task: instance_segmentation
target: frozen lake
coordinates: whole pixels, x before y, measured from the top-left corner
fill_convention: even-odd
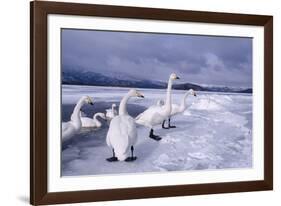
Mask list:
[[[105,140],[108,128],[108,124],[102,120],[103,126],[99,129],[83,129],[69,141],[62,144],[62,176],[115,174],[124,173],[147,172],[175,171],[213,169],[242,168],[247,168],[252,167],[252,94],[197,92],[197,97],[187,97],[188,108],[183,114],[172,118],[172,124],[178,127],[167,130],[162,129],[160,124],[155,130],[155,134],[160,135],[163,139],[157,142],[148,137],[149,129],[138,125],[138,140],[135,146],[135,155],[139,158],[133,162],[117,162],[109,163],[105,159],[112,156],[112,151],[106,144]],[[111,104],[115,103],[118,105],[123,96],[128,92],[128,88],[62,85],[62,121],[68,121],[75,105],[79,98],[84,95],[88,95],[94,97],[94,106],[85,105],[82,110],[91,118],[95,112],[105,112],[105,109],[111,108]],[[152,89],[139,89],[144,95],[145,99],[135,98],[131,98],[127,107],[129,114],[134,117],[151,105],[156,103],[158,99],[165,99],[166,90]],[[173,94],[172,99],[173,103],[180,103],[182,97],[185,91],[173,90]]]

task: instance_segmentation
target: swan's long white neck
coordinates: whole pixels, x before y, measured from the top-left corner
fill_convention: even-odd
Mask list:
[[[171,111],[171,97],[172,83],[173,83],[171,78],[169,78],[167,89],[166,95],[166,99],[164,107],[165,107],[165,112],[170,113]]]
[[[80,99],[76,105],[71,116],[71,120],[74,121],[80,120],[81,122],[80,117],[80,112],[81,108],[84,104],[84,99]]]
[[[191,93],[188,92],[186,93],[185,94],[182,99],[181,102],[180,109],[182,113],[186,108],[187,107],[186,102],[186,100],[187,96]]]
[[[119,110],[119,115],[128,115],[128,113],[126,107],[128,101],[131,96],[129,93],[125,95],[122,99],[120,103]]]
[[[116,106],[114,105],[112,105],[112,110],[113,112]]]
[[[102,117],[102,113],[96,113],[95,115],[94,113],[93,119],[97,121],[100,121],[96,118],[99,117],[104,118]]]
[[[97,119],[97,117],[101,117],[102,119],[102,113],[96,113],[93,117],[93,119],[97,127],[99,127],[103,124]]]

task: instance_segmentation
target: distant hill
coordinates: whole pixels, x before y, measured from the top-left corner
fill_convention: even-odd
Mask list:
[[[178,84],[173,86],[174,89],[185,90],[192,89],[196,91],[204,91],[221,92],[230,92],[235,93],[233,92],[240,93],[252,93],[252,89],[250,88],[245,89],[239,88],[222,87],[214,86],[202,86],[194,84],[189,83],[185,83],[183,84]]]
[[[173,89],[180,90],[185,90],[192,89],[196,91],[207,91],[204,87],[194,84],[189,83],[186,83],[182,84],[177,84],[173,85]]]
[[[82,72],[74,70],[69,70],[71,71],[63,72],[62,75],[62,84],[69,84],[82,85],[103,86],[109,86],[128,87],[149,88],[154,88],[159,89],[166,88],[166,83],[154,81],[144,80],[122,79],[106,76],[102,74],[93,72]]]
[[[250,88],[248,89],[240,90],[239,93],[253,93],[252,88]]]
[[[94,72],[86,71],[76,69],[65,69],[62,73],[62,84],[71,85],[80,85],[103,86],[108,86],[127,87],[146,88],[163,89],[167,87],[167,83],[165,82],[158,81],[142,80],[124,76],[116,75],[116,77],[113,75],[110,76]],[[183,84],[179,84],[173,85],[173,88],[177,90],[184,90],[193,89],[196,91],[201,91],[224,92],[229,92],[248,93],[252,93],[252,88],[245,89],[241,89],[225,87],[201,86],[196,84],[188,83]]]

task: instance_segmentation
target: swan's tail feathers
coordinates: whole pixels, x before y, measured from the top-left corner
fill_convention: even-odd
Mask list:
[[[127,154],[123,154],[125,153],[121,154],[116,154],[117,157],[119,161],[123,161],[128,157]]]
[[[127,146],[127,148],[121,147],[120,148],[116,147],[114,149],[115,154],[119,161],[124,161],[129,155],[129,151]]]
[[[115,154],[119,161],[124,161],[129,155],[128,150],[125,150],[127,151],[115,149],[114,152],[115,150]]]

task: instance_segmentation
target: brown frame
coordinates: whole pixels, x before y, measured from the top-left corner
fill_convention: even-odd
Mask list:
[[[238,14],[176,10],[145,8],[129,7],[66,3],[34,1],[30,5],[30,70],[30,163],[30,203],[36,205],[46,204],[69,203],[115,200],[177,196],[218,193],[273,190],[273,16]],[[47,189],[47,97],[47,14],[77,15],[128,18],[196,22],[264,26],[264,90],[267,91],[264,96],[264,180],[258,181],[232,182],[203,184],[164,186],[135,188],[113,189],[84,191],[49,193]]]

